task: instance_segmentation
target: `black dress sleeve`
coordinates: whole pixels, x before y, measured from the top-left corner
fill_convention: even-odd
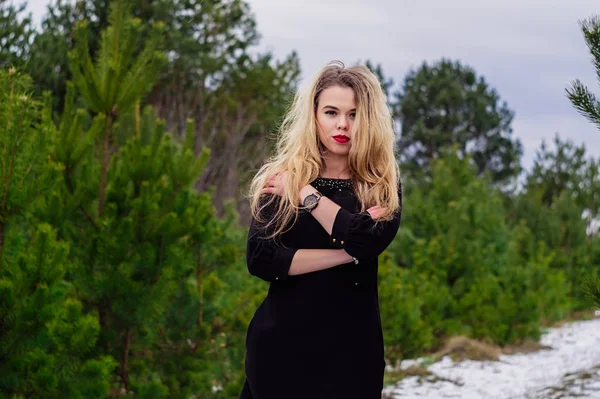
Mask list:
[[[284,247],[274,239],[268,239],[266,238],[274,232],[274,225],[266,228],[264,224],[259,224],[253,216],[250,224],[247,242],[246,256],[247,266],[251,275],[258,277],[268,282],[287,279],[292,260],[298,248],[288,248]],[[261,216],[269,222],[275,213],[278,201],[276,200],[262,210]]]
[[[333,245],[336,245],[343,249],[350,255],[359,259],[377,258],[389,245],[393,240],[397,233],[400,225],[402,212],[402,185],[400,181],[398,187],[398,191],[400,207],[391,220],[377,223],[371,218],[370,214],[366,211],[359,213],[352,213],[342,208],[341,207],[336,215],[332,229],[331,240]]]

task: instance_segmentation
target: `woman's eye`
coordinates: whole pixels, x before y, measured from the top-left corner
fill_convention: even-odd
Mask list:
[[[334,116],[335,114],[336,116],[336,112],[331,110],[327,110],[329,111],[325,111],[325,114]],[[351,112],[350,117],[354,118],[356,117],[356,113],[352,113]]]

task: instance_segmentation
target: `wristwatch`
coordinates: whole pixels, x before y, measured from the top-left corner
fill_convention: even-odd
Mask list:
[[[303,205],[308,212],[311,213],[317,206],[320,199],[323,195],[318,191],[314,191],[316,192],[310,194],[304,198]]]

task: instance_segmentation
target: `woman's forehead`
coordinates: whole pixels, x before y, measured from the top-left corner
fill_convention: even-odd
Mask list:
[[[321,108],[330,107],[334,109],[341,110],[350,110],[356,108],[355,97],[353,89],[348,87],[333,86],[324,90],[320,93],[319,100],[319,104]]]

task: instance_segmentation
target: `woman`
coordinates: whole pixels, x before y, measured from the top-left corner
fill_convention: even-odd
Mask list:
[[[340,62],[334,62],[318,72],[305,91],[300,91],[282,125],[276,153],[258,172],[250,186],[252,216],[247,245],[247,265],[250,273],[270,283],[268,294],[257,310],[248,328],[246,343],[246,380],[240,398],[267,399],[381,399],[385,361],[377,288],[378,255],[388,246],[397,233],[401,220],[402,188],[395,156],[395,139],[392,120],[385,95],[376,76],[365,66],[346,67]]]

